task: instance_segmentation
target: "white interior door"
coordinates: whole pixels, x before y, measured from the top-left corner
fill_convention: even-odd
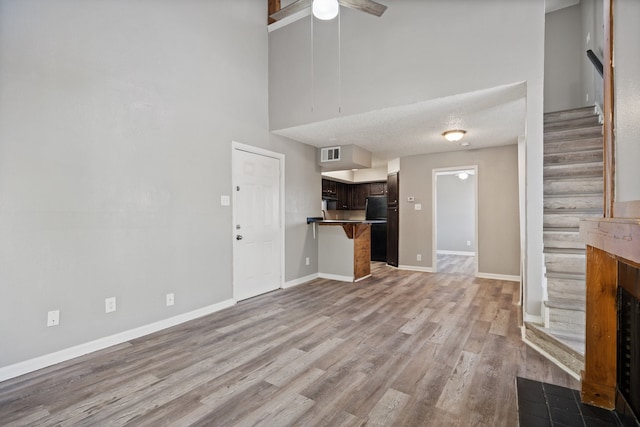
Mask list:
[[[233,211],[234,265],[234,299],[241,300],[265,293],[281,287],[282,267],[282,257],[281,184],[281,159],[243,150],[236,147],[233,151],[233,163],[234,207]]]

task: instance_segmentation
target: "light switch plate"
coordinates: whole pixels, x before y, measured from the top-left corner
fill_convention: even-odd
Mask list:
[[[422,210],[422,205],[420,203],[416,203],[414,206],[414,209],[417,210]]]
[[[226,195],[221,195],[220,200],[221,206],[230,206],[230,196]]]

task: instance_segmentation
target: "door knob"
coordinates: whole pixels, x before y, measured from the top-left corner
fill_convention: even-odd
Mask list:
[[[243,238],[243,236],[241,235],[236,235],[236,240],[242,240]]]

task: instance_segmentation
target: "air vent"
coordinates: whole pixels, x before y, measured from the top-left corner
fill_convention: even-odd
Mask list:
[[[340,159],[340,147],[327,147],[321,149],[321,162],[326,162],[339,161]]]

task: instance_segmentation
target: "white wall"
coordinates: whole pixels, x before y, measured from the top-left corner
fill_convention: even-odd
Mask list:
[[[359,113],[519,82],[526,82],[527,91],[526,142],[526,237],[525,253],[526,271],[526,312],[540,316],[542,295],[542,216],[542,173],[544,42],[544,2],[535,0],[512,1],[502,0],[432,0],[426,1],[394,0],[380,19],[342,7],[341,47],[340,56],[338,49],[338,21],[313,23],[313,56],[310,18],[301,20],[270,33],[269,42],[270,128],[279,129],[319,121],[339,116]]]
[[[640,28],[640,2],[633,0],[620,0],[615,2],[614,36],[615,50],[614,54],[615,60],[615,139],[616,146],[615,161],[616,183],[615,181],[615,198],[617,202],[640,201],[640,169],[638,165],[640,158]]]
[[[317,273],[317,244],[304,220],[319,211],[320,178],[313,148],[268,133],[266,1],[142,0],[131,2],[112,0],[0,0],[0,266],[1,297],[0,302],[0,368],[231,299],[232,295],[232,240],[231,207],[220,207],[220,195],[231,193],[231,141],[258,146],[286,154],[286,281]],[[60,309],[60,327],[46,328],[46,311]],[[118,311],[104,314],[104,298],[117,296]],[[176,305],[167,309],[164,302],[166,292],[174,292]],[[305,267],[305,255],[314,262]]]
[[[469,175],[467,179],[463,180],[456,175],[448,174],[438,174],[436,178],[437,182],[437,251],[475,252],[475,211],[476,207],[475,198],[475,175]]]
[[[577,5],[546,14],[545,29],[545,56],[544,79],[544,111],[549,112],[575,108],[587,105],[586,97],[583,93],[582,71],[583,59],[586,55],[581,43],[582,37],[581,12],[580,6]]]

